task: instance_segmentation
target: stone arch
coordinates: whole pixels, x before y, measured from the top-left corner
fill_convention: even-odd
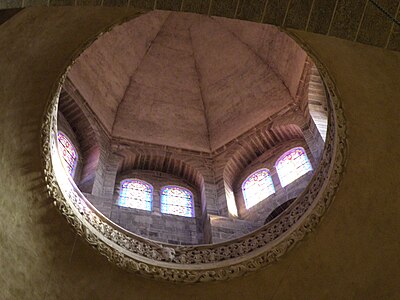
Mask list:
[[[167,152],[163,153],[160,151],[154,151],[147,149],[136,147],[135,148],[119,152],[119,156],[121,156],[120,162],[118,168],[118,173],[122,173],[131,170],[144,170],[157,171],[173,175],[181,178],[200,190],[204,181],[204,176],[200,170],[189,161],[187,161],[183,158]],[[201,167],[199,163],[197,167]]]
[[[219,188],[219,193],[224,193],[224,197],[219,197],[219,204],[223,205],[221,202],[227,203],[229,213],[234,216],[239,214],[234,210],[238,209],[235,194],[241,185],[241,181],[244,180],[247,175],[256,170],[252,170],[244,177],[243,173],[250,164],[255,162],[265,154],[271,152],[271,149],[281,149],[285,144],[289,145],[297,141],[303,141],[303,145],[306,145],[303,132],[298,125],[291,124],[287,125],[284,125],[263,131],[259,131],[251,137],[239,143],[230,149],[227,155],[228,158],[225,162],[223,169],[217,170],[217,176],[222,177],[223,189]]]
[[[230,159],[227,161],[223,171],[224,180],[231,186],[233,186],[236,179],[239,175],[241,171],[253,161],[255,160],[268,150],[286,141],[305,138],[299,126],[292,124],[288,125],[280,126],[273,129],[267,130],[264,132],[258,132],[258,134],[247,141],[236,145],[230,152]]]
[[[100,130],[95,122],[91,120],[88,113],[82,105],[68,92],[64,89],[62,89],[59,97],[58,108],[59,111],[72,129],[79,146],[79,151],[81,154],[81,163],[79,180],[77,183],[78,187],[84,192],[90,193],[92,191],[100,158]],[[68,84],[63,86],[68,86]]]
[[[187,187],[193,187],[198,195],[197,199],[199,207],[196,214],[201,216],[200,222],[204,235],[204,243],[210,242],[211,236],[208,234],[210,230],[209,225],[208,211],[212,211],[215,205],[215,199],[209,194],[210,184],[214,179],[211,170],[211,159],[207,157],[198,157],[196,160],[193,156],[171,151],[164,151],[157,148],[153,149],[148,146],[142,146],[136,145],[134,146],[127,146],[123,149],[119,149],[119,160],[117,174],[122,174],[131,170],[143,170],[160,172],[163,174],[169,174],[178,178],[189,184]]]

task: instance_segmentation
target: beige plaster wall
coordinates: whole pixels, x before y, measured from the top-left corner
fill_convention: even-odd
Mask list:
[[[46,101],[55,82],[77,49],[101,29],[125,16],[132,15],[133,10],[121,9],[89,8],[42,8],[26,9],[0,27],[0,141],[0,299],[398,299],[400,295],[399,277],[400,227],[400,188],[398,182],[399,162],[396,158],[399,150],[400,80],[399,76],[400,54],[324,36],[298,32],[316,52],[333,76],[342,97],[348,125],[349,154],[347,168],[335,200],[317,229],[279,262],[265,269],[231,281],[192,285],[179,285],[149,280],[125,272],[111,265],[75,235],[47,198],[41,177],[40,148],[40,124]]]

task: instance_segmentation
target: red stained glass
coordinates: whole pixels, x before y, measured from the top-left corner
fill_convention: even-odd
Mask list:
[[[57,136],[58,144],[58,151],[61,158],[62,163],[64,167],[71,176],[73,176],[75,172],[76,167],[78,158],[77,152],[75,147],[69,139],[65,134],[59,131]]]

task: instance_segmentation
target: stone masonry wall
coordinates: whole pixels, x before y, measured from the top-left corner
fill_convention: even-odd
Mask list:
[[[234,192],[240,218],[251,222],[256,226],[260,226],[264,224],[265,220],[271,213],[277,207],[289,200],[295,198],[300,195],[311,179],[314,172],[312,171],[302,176],[293,182],[282,188],[275,166],[275,163],[280,156],[288,150],[299,146],[304,148],[312,166],[314,160],[308,147],[304,140],[298,140],[283,144],[267,152],[258,159],[252,163],[245,169],[237,180],[234,185]],[[266,168],[270,171],[275,190],[275,193],[250,208],[246,209],[241,186],[245,179],[251,174],[262,168]]]
[[[58,112],[57,119],[57,125],[58,131],[60,131],[64,133],[70,140],[74,146],[77,152],[78,156],[78,160],[76,165],[74,174],[73,178],[77,185],[78,184],[79,184],[83,167],[83,161],[82,152],[80,151],[80,147],[76,134],[66,119],[61,112]]]
[[[110,219],[119,225],[132,232],[148,238],[168,243],[179,244],[192,244],[203,243],[203,225],[201,221],[202,214],[199,193],[195,188],[182,180],[169,174],[154,171],[134,170],[136,171],[127,172],[123,174],[118,174],[115,184],[115,190],[112,203]],[[147,182],[153,186],[153,194],[152,211],[147,211],[119,206],[118,201],[120,186],[120,182],[128,178],[135,178],[143,180]],[[161,213],[160,200],[160,192],[162,187],[168,185],[177,185],[188,189],[193,193],[195,212],[194,218],[171,215]]]
[[[258,228],[258,225],[255,225],[251,222],[244,220],[234,218],[230,218],[221,216],[211,215],[210,219],[212,238],[212,242],[217,243],[221,242],[240,237]]]

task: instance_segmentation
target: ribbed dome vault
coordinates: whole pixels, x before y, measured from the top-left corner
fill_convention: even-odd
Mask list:
[[[117,27],[103,35],[82,54],[70,70],[68,77],[81,94],[104,128],[114,138],[164,145],[205,152],[214,151],[265,120],[296,104],[296,95],[307,56],[293,41],[274,27],[241,21],[183,13],[153,11]]]

